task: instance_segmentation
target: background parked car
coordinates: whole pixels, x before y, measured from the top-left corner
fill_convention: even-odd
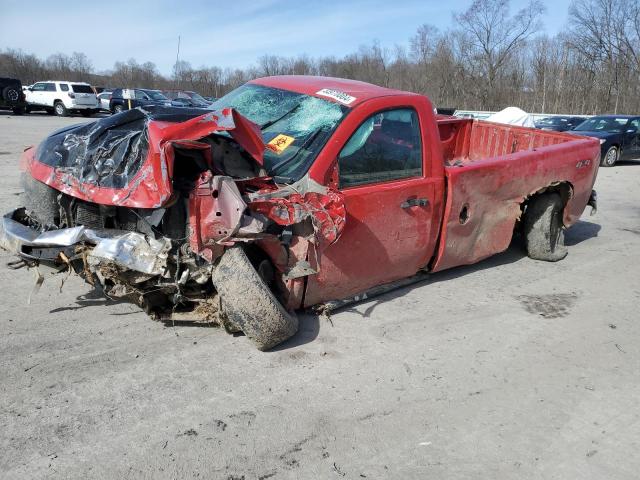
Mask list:
[[[172,101],[172,105],[175,106],[187,107],[204,108],[208,107],[211,103],[195,92],[191,91],[167,90],[161,92]]]
[[[78,112],[85,116],[89,116],[99,111],[99,103],[95,93],[89,83],[61,81],[47,81],[45,82],[38,82],[34,84],[26,90],[27,112],[38,110],[44,110],[50,114],[55,114],[59,116],[66,116],[71,112]]]
[[[553,131],[557,131],[561,132],[571,130],[583,122],[586,118],[575,116],[552,116],[536,119],[535,124],[536,128]]]
[[[109,110],[113,113],[118,113],[129,109],[129,104],[132,108],[148,106],[171,106],[171,100],[169,99],[160,92],[156,90],[144,89],[132,89],[134,98],[129,101],[123,97],[123,88],[117,88],[112,92],[109,106]]]
[[[112,91],[103,91],[97,95],[97,98],[99,102],[99,106],[100,110],[106,111],[110,111],[110,102],[112,95]]]
[[[608,167],[614,166],[619,159],[633,159],[640,158],[640,116],[618,115],[604,115],[589,118],[572,130],[571,132],[580,135],[601,138],[601,165]]]
[[[0,77],[0,109],[11,109],[15,115],[22,115],[25,111],[26,103],[20,80],[16,79]]]

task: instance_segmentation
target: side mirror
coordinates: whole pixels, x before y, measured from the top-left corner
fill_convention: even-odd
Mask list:
[[[28,91],[33,91],[33,87],[28,87]]]

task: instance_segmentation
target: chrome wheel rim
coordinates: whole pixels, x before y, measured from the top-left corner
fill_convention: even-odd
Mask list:
[[[614,148],[610,148],[612,149],[609,149],[606,155],[606,159],[605,160],[607,165],[612,165],[615,163],[617,156],[617,150]]]

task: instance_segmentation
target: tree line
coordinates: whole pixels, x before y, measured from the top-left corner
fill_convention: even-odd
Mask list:
[[[478,110],[495,110],[514,105],[531,112],[587,114],[608,113],[640,113],[639,77],[640,69],[640,0],[576,0],[570,5],[566,24],[562,31],[552,36],[541,33],[545,6],[538,0],[532,0],[523,8],[513,13],[509,0],[474,0],[468,9],[453,14],[451,26],[444,31],[426,23],[419,27],[405,46],[384,47],[375,42],[341,58],[331,57],[312,58],[306,55],[295,57],[262,55],[253,66],[242,69],[211,66],[194,67],[186,61],[177,61],[170,76],[162,75],[153,62],[140,63],[134,59],[116,62],[109,72],[97,73],[90,60],[83,52],[57,53],[44,59],[17,49],[6,49],[0,52],[0,76],[18,77],[25,85],[51,77],[85,82],[99,86],[194,90],[206,96],[219,97],[250,79],[272,75],[317,75],[350,78],[428,95],[436,106]]]

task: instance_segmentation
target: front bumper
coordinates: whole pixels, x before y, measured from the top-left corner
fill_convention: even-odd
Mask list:
[[[75,258],[97,265],[106,262],[112,263],[120,268],[136,271],[144,274],[165,276],[166,272],[168,253],[171,248],[171,241],[167,238],[153,239],[136,232],[109,229],[95,230],[81,226],[41,232],[22,223],[17,219],[24,216],[24,209],[17,209],[4,215],[0,224],[0,247],[16,254],[29,263],[42,263],[51,267],[62,266]]]

